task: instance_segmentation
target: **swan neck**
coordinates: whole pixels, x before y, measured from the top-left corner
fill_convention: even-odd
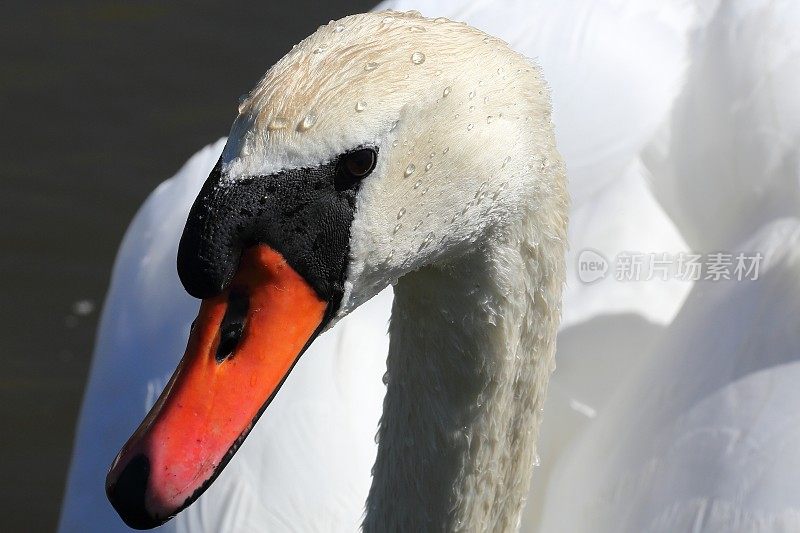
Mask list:
[[[379,447],[364,525],[364,531],[516,531],[536,458],[536,439],[548,379],[553,367],[554,338],[558,320],[563,274],[563,244],[533,236],[519,235],[488,240],[494,243],[447,265],[431,266],[401,278],[396,286],[390,329],[390,347],[387,362],[387,391],[379,433]]]

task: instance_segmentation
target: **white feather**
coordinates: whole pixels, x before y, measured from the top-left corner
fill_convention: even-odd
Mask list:
[[[793,309],[798,290],[797,219],[778,220],[799,213],[798,110],[795,94],[800,83],[800,50],[795,32],[800,15],[795,2],[740,1],[708,3],[691,36],[686,83],[669,117],[643,155],[658,198],[694,249],[705,251],[737,251],[765,254],[768,269],[757,282],[701,283],[695,287],[675,321],[658,339],[655,350],[643,353],[643,366],[618,379],[616,395],[571,450],[562,455],[549,487],[543,531],[770,531],[797,531],[800,527],[795,485],[799,476],[794,413],[800,403],[790,382],[798,370],[798,323]]]
[[[556,468],[548,488],[542,532],[682,531],[739,532],[797,531],[800,526],[800,493],[796,489],[800,468],[800,434],[797,410],[800,400],[796,379],[800,376],[800,317],[795,310],[800,291],[800,219],[783,219],[766,226],[735,249],[760,251],[765,256],[757,281],[698,282],[674,322],[665,331],[651,355],[617,384],[618,392]]]
[[[775,219],[800,214],[800,101],[796,96],[800,82],[800,36],[796,30],[800,21],[800,4],[790,0],[737,0],[707,3],[711,8],[707,22],[692,34],[689,51],[692,60],[684,90],[676,100],[672,114],[645,157],[654,175],[653,183],[660,201],[693,248],[703,250],[728,247],[745,239],[756,228]]]

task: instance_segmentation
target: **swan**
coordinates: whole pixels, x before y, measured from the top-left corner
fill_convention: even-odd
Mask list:
[[[731,382],[698,408],[722,425],[750,426],[750,422],[724,409],[740,397],[777,414],[754,428],[762,434],[786,435],[774,443],[790,440],[791,393],[793,325],[780,320],[794,315],[788,296],[797,273],[779,252],[792,249],[791,219],[767,226],[778,216],[797,213],[796,170],[791,163],[797,146],[794,63],[796,7],[789,2],[560,2],[439,2],[387,2],[383,6],[460,19],[504,39],[520,52],[537,57],[552,88],[557,142],[568,165],[573,203],[570,215],[568,275],[558,353],[559,366],[552,378],[539,443],[541,459],[521,528],[535,531],[543,513],[542,531],[562,531],[567,519],[576,531],[620,530],[620,523],[600,522],[639,509],[628,523],[633,530],[722,530],[795,529],[787,489],[751,482],[762,463],[718,445],[700,448],[670,448],[671,476],[685,476],[666,493],[652,491],[666,482],[637,483],[633,493],[610,489],[619,477],[642,466],[632,458],[665,454],[659,446],[712,427],[698,416],[687,420],[679,409],[648,413],[647,391],[657,375],[663,386],[683,387],[683,377],[699,371],[712,376],[714,365],[692,366],[701,361],[725,362],[725,350],[700,353],[684,337],[691,323],[723,325],[718,331],[694,329],[689,338],[707,335],[759,338],[759,330],[724,330],[726,313],[700,304],[715,291],[733,294],[742,287],[645,284],[574,283],[575,253],[586,247],[598,248],[609,258],[621,249],[679,251],[694,249],[767,249],[771,292],[726,296],[730,308],[763,309],[785,301],[788,311],[771,313],[773,334],[761,344],[784,361]],[[242,448],[207,493],[161,530],[250,531],[272,524],[272,529],[353,531],[358,526],[374,452],[370,446],[383,389],[380,383],[387,343],[384,332],[392,295],[386,291],[357,309],[312,344]],[[129,229],[117,260],[85,397],[60,531],[111,531],[125,529],[103,498],[101,486],[105,461],[154,401],[175,363],[196,308],[173,274],[177,242],[190,205],[223,149],[224,140],[202,151],[151,196]],[[761,442],[760,457],[776,457],[781,470],[763,478],[793,480],[790,454]],[[658,439],[642,439],[620,413],[665,428]],[[603,516],[563,508],[566,502],[606,502]],[[705,475],[697,463],[716,464],[718,475],[704,479],[702,490],[687,498],[685,490]],[[747,152],[766,167],[719,165]],[[761,358],[759,350],[741,353],[740,365]],[[700,380],[692,393],[701,400],[711,380]],[[769,397],[758,384],[772,383],[777,392]],[[631,349],[620,352],[619,339],[626,339]],[[669,326],[678,311],[682,327]],[[331,446],[315,446],[323,434]],[[732,496],[721,491],[748,486]]]
[[[203,301],[181,363],[148,416],[117,456],[107,476],[106,491],[118,514],[132,527],[151,529],[192,503],[220,472],[286,378],[298,357],[320,332],[391,284],[394,288],[385,400],[378,433],[379,443],[363,524],[364,531],[472,530],[503,531],[517,528],[532,472],[536,437],[553,359],[565,272],[567,196],[564,166],[555,146],[548,91],[539,68],[498,40],[465,25],[410,12],[354,15],[320,28],[273,66],[241,105],[222,155],[191,209],[178,249],[178,271],[186,291]]]
[[[687,247],[648,189],[649,176],[638,153],[668,110],[682,72],[682,50],[664,45],[678,40],[673,16],[663,16],[664,6],[648,5],[655,15],[647,18],[637,6],[637,17],[620,17],[619,7],[588,2],[558,9],[545,2],[506,2],[501,10],[481,3],[443,2],[421,6],[397,4],[398,8],[420,7],[432,16],[460,18],[503,38],[528,56],[538,56],[554,89],[556,135],[569,163],[573,202],[569,240],[573,243],[567,267],[573,269],[576,252],[589,245],[610,256],[624,249],[681,251]],[[357,309],[312,344],[240,451],[204,497],[161,529],[231,531],[277,528],[305,530],[355,530],[359,524],[375,452],[372,440],[384,391],[381,381],[388,344],[384,331],[392,299],[388,290]],[[96,457],[112,457],[115,449],[152,404],[177,361],[195,311],[195,303],[184,292],[173,272],[177,242],[190,205],[218,158],[223,140],[195,155],[175,177],[156,190],[130,227],[118,257],[101,326],[60,524],[60,531],[117,530],[123,525],[104,500],[101,487],[104,465]],[[688,287],[671,282],[635,287],[603,282],[586,286],[576,282],[567,285],[563,337],[559,350],[562,372],[556,372],[546,410],[557,415],[545,419],[537,482],[543,481],[561,445],[590,419],[572,407],[575,397],[599,410],[608,386],[589,392],[584,382],[579,387],[565,370],[578,364],[581,372],[613,374],[628,361],[613,345],[606,350],[596,344],[591,361],[585,358],[580,340],[595,316],[613,317],[615,329],[604,323],[603,336],[629,335],[632,326],[653,338],[677,311]],[[597,40],[611,30],[630,39],[657,36],[646,53],[633,53],[624,40]],[[659,92],[630,85],[630,71],[645,72]],[[576,47],[572,19],[582,18],[583,47]],[[536,522],[527,510],[523,529]],[[628,59],[607,65],[605,56]],[[540,494],[533,492],[529,500],[539,502]],[[650,60],[658,55],[658,69]],[[330,442],[321,446],[321,434]]]

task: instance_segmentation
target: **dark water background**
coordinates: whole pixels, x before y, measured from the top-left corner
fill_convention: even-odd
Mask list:
[[[4,2],[0,13],[0,365],[0,532],[35,532],[55,529],[71,451],[75,423],[90,362],[96,324],[114,255],[127,224],[147,194],[198,149],[226,134],[234,117],[238,96],[250,89],[264,71],[298,41],[329,20],[372,8],[374,0],[340,0],[327,2],[266,0],[259,2]]]

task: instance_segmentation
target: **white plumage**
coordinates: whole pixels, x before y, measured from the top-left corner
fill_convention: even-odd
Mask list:
[[[562,456],[548,487],[542,531],[679,531],[740,532],[793,531],[800,529],[797,483],[800,474],[795,413],[800,402],[795,392],[794,380],[800,348],[796,307],[800,267],[797,254],[800,173],[796,97],[800,44],[792,30],[800,20],[797,3],[743,0],[704,4],[689,39],[687,77],[667,119],[643,154],[657,198],[693,249],[764,255],[760,279],[752,282],[701,282],[695,285],[677,317],[642,356],[642,365],[632,368],[611,401],[571,449]]]
[[[797,240],[796,221],[783,221],[758,231],[761,224],[798,211],[797,109],[792,90],[797,87],[798,40],[790,31],[798,10],[789,2],[744,1],[704,5],[692,2],[505,2],[390,2],[382,6],[463,20],[508,41],[513,48],[540,61],[552,90],[558,145],[567,162],[572,198],[569,268],[557,370],[551,383],[540,443],[541,466],[536,471],[522,530],[564,531],[668,531],[693,527],[698,531],[797,529],[797,503],[789,487],[799,469],[793,451],[792,407],[798,404],[790,385],[798,344],[793,309],[797,294],[797,260],[782,250],[781,238]],[[205,496],[162,530],[253,531],[257,530],[352,531],[359,525],[375,451],[373,440],[384,391],[381,381],[388,342],[385,334],[391,294],[383,292],[313,344],[231,464]],[[196,307],[173,273],[177,241],[190,204],[222,148],[221,141],[200,153],[149,198],[129,230],[119,254],[102,321],[60,525],[61,531],[126,531],[104,498],[102,480],[113,453],[145,412],[175,365]],[[623,250],[677,253],[688,249],[692,248],[770,249],[766,284],[700,284],[681,310],[689,282],[620,283],[610,279],[589,285],[579,283],[574,268],[578,252],[591,247],[610,259]],[[670,391],[667,404],[650,401],[654,390]],[[751,433],[747,448],[730,447],[737,437]],[[719,299],[722,309],[707,303]]]
[[[800,347],[800,319],[795,311],[800,293],[800,219],[783,219],[766,225],[735,249],[760,251],[765,257],[757,282],[698,281],[680,312],[639,366],[630,369],[627,378],[617,383],[618,391],[571,450],[562,457],[548,487],[542,531],[606,532],[627,531],[790,532],[800,527],[800,493],[795,489],[800,471],[800,454],[797,407],[800,403],[796,385]]]

